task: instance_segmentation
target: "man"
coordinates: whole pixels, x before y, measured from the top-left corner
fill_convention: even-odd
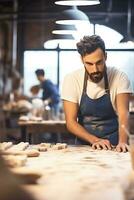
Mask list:
[[[106,67],[106,63],[107,55],[105,51],[105,45],[103,40],[97,35],[91,36],[86,36],[77,43],[77,49],[81,57],[82,62],[84,67],[72,73],[67,75],[64,80],[62,92],[62,96],[65,113],[67,127],[69,131],[73,133],[77,138],[77,143],[85,144],[91,144],[94,149],[111,149],[114,145],[119,153],[121,151],[125,152],[128,151],[127,139],[127,135],[125,129],[129,128],[128,127],[128,118],[129,114],[128,110],[129,104],[129,96],[131,92],[129,81],[125,73],[121,72],[114,68]]]
[[[51,80],[50,82],[50,80],[45,78],[45,71],[42,69],[37,69],[35,72],[36,75],[38,80],[40,81],[40,86],[43,90],[43,93],[42,98],[44,102],[45,105],[49,105],[51,108],[52,109],[54,110],[54,114],[56,115],[59,109],[59,105],[60,99],[59,93],[57,88],[56,85],[53,84]]]

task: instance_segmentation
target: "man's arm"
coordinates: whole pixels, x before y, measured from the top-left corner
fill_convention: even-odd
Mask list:
[[[54,84],[49,80],[47,80],[44,82],[44,86],[43,84],[42,87],[44,91],[44,104],[47,105],[56,101],[57,99],[55,98],[59,98],[59,95],[58,90]]]
[[[119,142],[116,148],[116,149],[119,153],[121,151],[126,152],[128,150],[128,146],[127,143],[128,137],[126,132],[124,128],[129,129],[129,102],[130,94],[124,93],[120,94],[118,94],[116,98],[116,105],[118,114],[119,130],[118,129],[119,135]]]
[[[64,100],[63,103],[65,113],[66,123],[68,130],[75,135],[84,140],[88,142],[93,145],[95,145],[92,147],[99,149],[111,149],[110,142],[107,140],[102,139],[95,136],[91,134],[83,127],[77,122],[78,106],[78,104],[76,103],[71,102],[66,100]]]

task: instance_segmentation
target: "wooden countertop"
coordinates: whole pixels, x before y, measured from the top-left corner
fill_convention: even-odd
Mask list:
[[[64,133],[68,133],[68,131],[66,127],[66,122],[63,120],[49,120],[33,121],[30,120],[26,121],[20,121],[19,119],[18,124],[20,126],[21,132],[21,140],[23,141],[27,141],[31,143],[34,143],[32,142],[34,139],[35,135],[45,133],[47,132],[59,134]]]
[[[33,168],[41,172],[43,176],[39,180],[37,185],[30,185],[25,187],[33,193],[37,200],[93,200],[124,200],[123,191],[122,187],[126,187],[128,181],[126,178],[131,171],[131,165],[130,156],[129,152],[125,153],[120,153],[112,151],[98,150],[93,150],[88,146],[81,146],[77,147],[75,146],[71,146],[66,149],[60,150],[49,150],[46,152],[42,152],[39,157],[33,158],[28,158],[28,160],[26,168]]]
[[[22,126],[24,125],[25,127],[25,125],[36,124],[52,125],[55,124],[63,124],[63,125],[67,123],[63,120],[47,120],[35,121],[29,120],[27,121],[18,121],[18,124]]]

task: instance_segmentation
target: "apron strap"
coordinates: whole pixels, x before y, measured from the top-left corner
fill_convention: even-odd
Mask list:
[[[104,76],[105,88],[105,92],[108,94],[110,94],[109,85],[108,80],[106,67],[105,69]]]
[[[83,89],[82,94],[86,94],[87,90],[87,86],[88,74],[86,70],[85,71],[84,78]]]
[[[79,108],[78,111],[78,121],[81,122],[82,120],[82,118],[81,115],[82,117],[80,107],[81,106],[82,96],[86,94],[87,89],[87,85],[88,75],[87,71],[85,69],[84,77],[83,88],[81,97],[80,102]],[[77,138],[77,137],[76,136],[76,138]]]

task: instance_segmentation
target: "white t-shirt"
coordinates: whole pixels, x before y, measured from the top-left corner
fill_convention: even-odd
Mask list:
[[[84,76],[85,71],[84,67],[82,68],[77,70],[72,72],[72,73],[66,75],[63,82],[62,89],[61,97],[63,100],[67,100],[76,103],[80,103],[83,88]],[[107,73],[109,85],[111,102],[112,102],[113,107],[116,111],[115,106],[115,99],[117,94],[122,93],[132,93],[131,87],[130,86],[130,82],[127,76],[124,72],[120,71],[117,69],[113,67],[107,67]],[[96,99],[104,95],[105,93],[104,78],[97,84],[88,79],[87,84],[87,94],[90,98],[95,99]]]

